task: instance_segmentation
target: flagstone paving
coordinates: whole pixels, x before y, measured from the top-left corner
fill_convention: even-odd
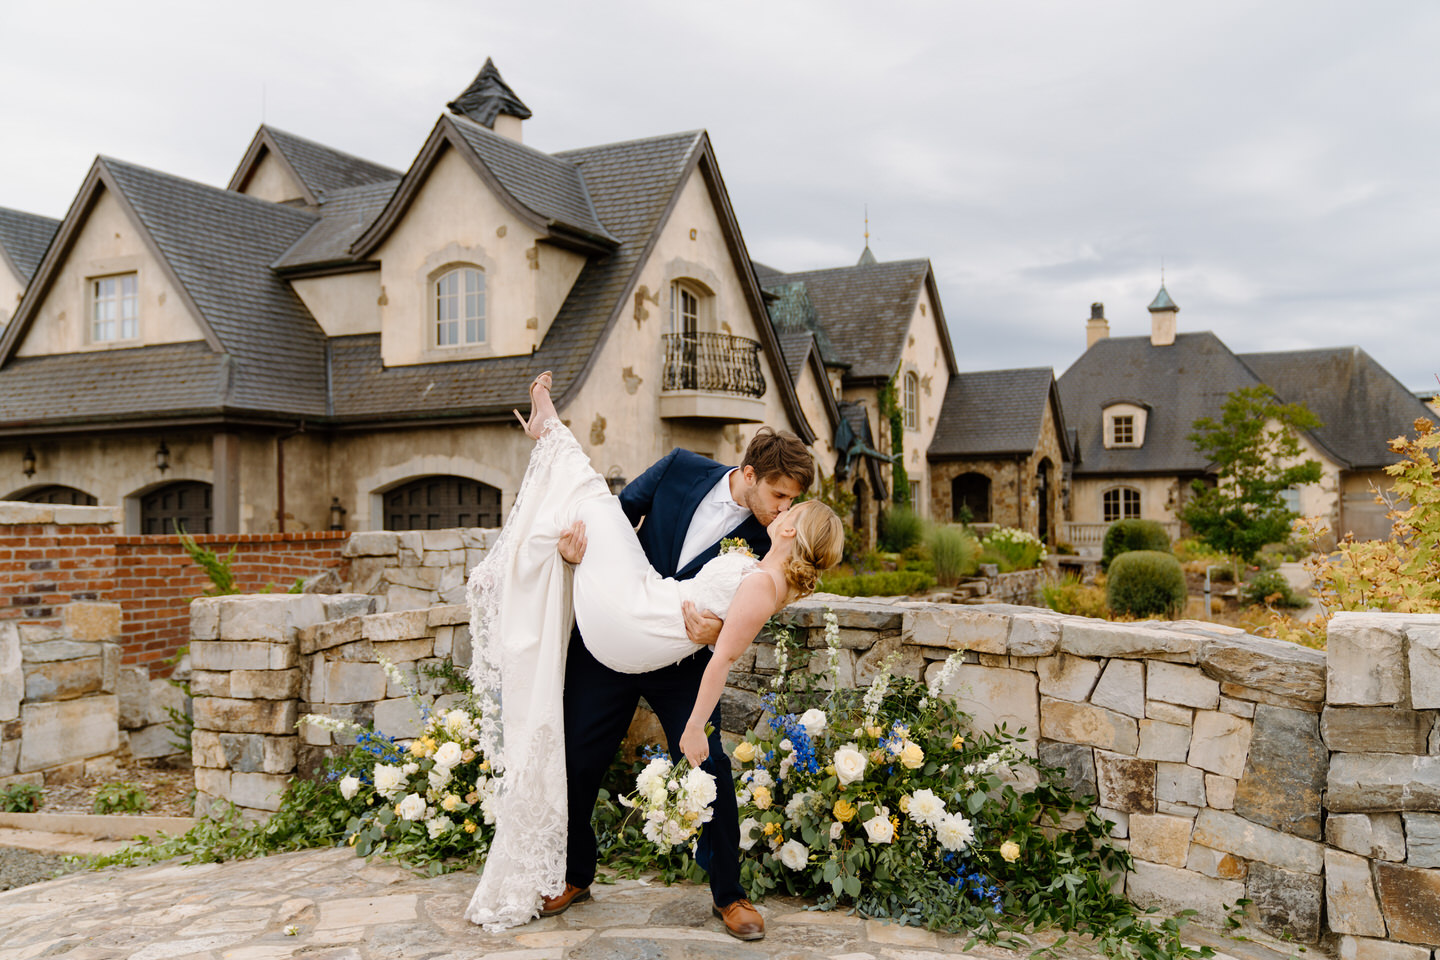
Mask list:
[[[758,907],[768,922],[765,940],[746,944],[729,938],[711,912],[708,888],[689,883],[670,887],[635,879],[593,887],[594,900],[501,934],[488,934],[462,917],[476,879],[468,873],[425,879],[392,864],[364,861],[345,849],[324,849],[228,863],[186,866],[174,863],[76,874],[0,893],[0,960],[61,957],[65,960],[278,960],[295,957],[310,960],[458,960],[483,957],[493,960],[901,960],[939,960],[967,956],[985,960],[1020,960],[1026,953],[980,945],[963,951],[967,939],[850,916],[805,910],[803,901],[773,897]],[[1062,951],[1065,957],[1084,958],[1088,951],[1072,943]]]

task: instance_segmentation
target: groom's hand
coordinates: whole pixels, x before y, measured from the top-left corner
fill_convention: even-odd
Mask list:
[[[692,602],[686,601],[681,606],[688,638],[695,644],[713,646],[717,641],[724,621],[707,610],[699,611]]]
[[[563,560],[571,564],[578,564],[582,561],[586,551],[588,543],[585,533],[585,526],[583,521],[577,521],[562,532],[558,541],[557,548]]]

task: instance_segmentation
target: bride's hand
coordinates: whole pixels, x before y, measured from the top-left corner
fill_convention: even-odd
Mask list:
[[[563,560],[571,564],[579,564],[583,559],[588,543],[585,533],[585,526],[583,521],[577,521],[563,531],[560,535],[557,548]]]
[[[693,767],[697,768],[709,757],[710,753],[708,737],[703,729],[697,729],[687,724],[680,741],[680,747],[683,754],[690,762]]]

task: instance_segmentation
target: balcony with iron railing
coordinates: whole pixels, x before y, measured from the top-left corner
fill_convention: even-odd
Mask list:
[[[760,343],[735,335],[716,333],[663,334],[664,358],[659,408],[661,418],[706,420],[725,422],[762,422],[765,418],[764,396],[766,384],[760,361]]]

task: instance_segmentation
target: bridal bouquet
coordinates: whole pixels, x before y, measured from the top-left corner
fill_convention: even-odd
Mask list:
[[[692,844],[703,825],[713,818],[712,804],[716,796],[715,777],[706,771],[691,767],[685,758],[674,764],[664,753],[654,756],[637,777],[635,794],[618,798],[621,805],[640,812],[644,820],[642,831],[647,840],[663,849]]]
[[[362,856],[387,852],[438,873],[444,861],[472,860],[487,849],[495,818],[494,805],[500,782],[480,752],[478,722],[473,712],[457,706],[433,709],[419,698],[409,678],[382,658],[381,665],[389,677],[406,688],[424,720],[419,736],[403,742],[334,718],[310,715],[299,721],[356,738],[356,748],[337,785],[353,812],[346,829],[346,841]]]

